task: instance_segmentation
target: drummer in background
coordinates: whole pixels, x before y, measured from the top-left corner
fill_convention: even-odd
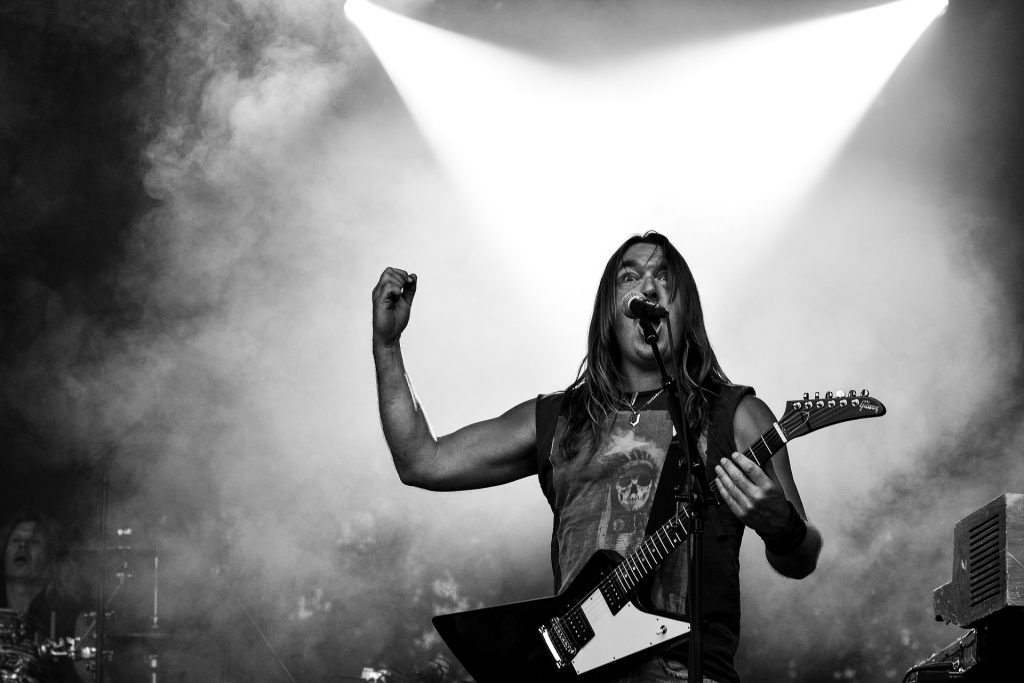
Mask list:
[[[88,632],[87,620],[80,614],[81,604],[75,595],[66,563],[58,561],[64,549],[60,528],[45,515],[32,513],[16,516],[0,533],[4,547],[3,576],[4,591],[0,591],[0,608],[28,615],[43,638],[81,636]],[[46,683],[84,683],[93,680],[85,662],[72,662],[65,658],[49,663]]]

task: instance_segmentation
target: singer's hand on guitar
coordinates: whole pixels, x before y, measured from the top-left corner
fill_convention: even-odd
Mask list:
[[[399,268],[387,267],[372,292],[373,316],[373,342],[375,346],[389,347],[396,344],[409,321],[412,302],[417,288],[417,276]]]
[[[717,487],[722,498],[736,517],[748,527],[761,534],[771,535],[780,531],[785,527],[790,517],[790,511],[787,499],[781,487],[750,459],[738,452],[734,452],[731,459],[723,458],[715,469],[717,477]]]

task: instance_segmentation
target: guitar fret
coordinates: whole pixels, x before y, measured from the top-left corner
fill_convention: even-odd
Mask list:
[[[620,564],[613,572],[622,587],[624,593],[628,592],[632,587],[629,581],[627,576],[621,571],[622,567]]]
[[[662,541],[662,550],[664,554],[663,557],[668,555],[668,550],[665,548],[664,541]],[[657,541],[659,540],[661,534],[660,529],[655,535],[653,538]]]
[[[771,457],[773,450],[771,446],[766,440],[766,435],[762,434],[757,442],[756,440],[749,448],[750,457],[759,467],[763,467],[765,462]]]
[[[616,579],[618,586],[620,594],[627,595],[631,588],[624,580],[624,576],[618,571],[618,567],[613,573],[613,577]]]

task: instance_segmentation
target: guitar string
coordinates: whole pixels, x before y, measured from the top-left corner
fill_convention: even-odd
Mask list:
[[[680,513],[676,513],[651,536],[646,539],[618,565],[596,585],[595,590],[601,590],[621,573],[621,567],[632,561],[636,567],[635,556],[640,554],[652,539],[663,533],[667,541],[674,544],[671,550],[657,559],[657,565],[681,544],[688,534],[684,526],[679,527],[683,537],[674,542],[668,531],[685,517],[689,517],[689,511],[685,506]],[[794,411],[783,416],[779,423],[784,432],[810,419],[804,411]],[[773,430],[767,430],[761,437],[747,448],[744,454],[754,460],[760,467],[764,467],[754,452],[758,443],[765,443],[764,434],[772,434]],[[591,590],[586,596],[564,612],[568,620],[577,615],[586,601],[595,592]],[[819,409],[818,416],[825,417],[845,406],[835,406]],[[632,591],[644,578],[644,571],[637,570],[642,578],[636,581],[634,585],[625,590],[626,595]],[[768,453],[769,457],[786,445],[788,439]],[[618,583],[624,588],[626,587],[625,576]],[[782,439],[776,434],[776,438]]]

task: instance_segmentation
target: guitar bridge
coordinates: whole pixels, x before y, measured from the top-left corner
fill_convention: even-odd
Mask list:
[[[576,649],[571,644],[558,619],[553,619],[550,623],[550,628],[545,625],[538,626],[538,630],[543,640],[554,660],[557,669],[562,669],[570,664],[572,656],[576,653]]]

